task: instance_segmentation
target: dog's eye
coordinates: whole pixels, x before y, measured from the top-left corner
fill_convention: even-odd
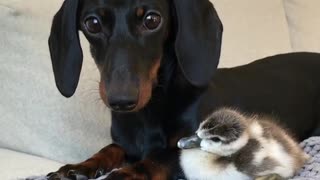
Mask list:
[[[86,27],[89,32],[95,34],[101,32],[102,28],[98,18],[94,17],[90,17],[86,19],[85,24]]]
[[[152,12],[148,13],[145,17],[144,22],[145,27],[150,30],[154,30],[159,27],[159,26],[161,23],[161,17],[158,13],[154,12]]]

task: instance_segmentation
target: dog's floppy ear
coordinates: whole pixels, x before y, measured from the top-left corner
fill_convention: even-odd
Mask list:
[[[216,69],[219,62],[223,29],[222,24],[215,9],[209,0],[173,0],[176,16],[176,34],[175,49],[177,58],[182,71],[187,80],[193,85],[198,86],[204,86],[208,84],[212,77]]]
[[[51,33],[49,39],[49,44],[50,52],[56,85],[59,90],[64,97],[69,97],[73,95],[77,87],[80,75],[82,65],[83,57],[82,51],[79,38],[78,27],[78,12],[79,0],[65,0],[62,6],[59,10],[54,17],[52,24]]]

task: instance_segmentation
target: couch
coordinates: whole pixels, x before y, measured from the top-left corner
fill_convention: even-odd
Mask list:
[[[34,175],[39,175],[54,171],[60,166],[66,163],[74,163],[84,160],[104,146],[111,142],[109,129],[110,125],[110,114],[108,110],[99,99],[98,86],[98,72],[89,54],[88,45],[82,35],[83,47],[85,53],[84,64],[79,86],[75,96],[69,99],[63,98],[55,87],[47,43],[48,34],[52,17],[60,6],[63,0],[53,0],[49,1],[37,0],[0,0],[0,127],[0,179],[17,179]],[[275,54],[296,51],[307,51],[320,52],[320,0],[212,0],[224,24],[224,33],[222,53],[220,67],[230,67],[248,63],[256,59]]]

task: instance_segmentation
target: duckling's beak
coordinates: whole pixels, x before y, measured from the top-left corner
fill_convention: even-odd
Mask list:
[[[189,149],[196,148],[200,148],[200,144],[202,139],[198,136],[197,135],[193,135],[193,136],[183,138],[179,140],[177,144],[178,148],[183,149]]]

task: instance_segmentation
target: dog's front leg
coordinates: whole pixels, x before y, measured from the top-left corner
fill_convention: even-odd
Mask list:
[[[132,165],[123,167],[110,173],[105,180],[170,180],[177,179],[183,176],[181,169],[179,165],[179,150],[177,149],[165,150],[153,153],[148,156],[143,160],[136,163]]]
[[[95,178],[99,176],[116,168],[120,168],[123,163],[124,163],[125,159],[125,151],[119,146],[115,144],[111,144],[102,149],[97,153],[87,160],[81,163],[77,164],[72,164],[66,165],[60,168],[57,172],[48,174],[48,179],[50,180],[54,180],[67,178],[70,179],[80,179],[77,177],[94,178]]]

